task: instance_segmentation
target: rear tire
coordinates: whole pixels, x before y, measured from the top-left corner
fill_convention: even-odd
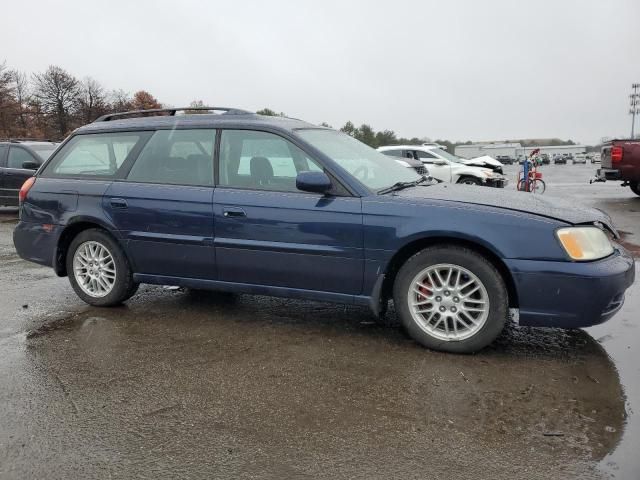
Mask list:
[[[66,267],[71,285],[78,296],[89,305],[106,307],[118,305],[135,294],[138,288],[138,284],[134,282],[132,272],[128,261],[120,246],[111,236],[101,229],[89,229],[78,234],[72,241],[67,252]]]
[[[499,272],[485,257],[467,248],[455,246],[436,246],[424,249],[407,260],[397,274],[393,290],[394,306],[402,325],[413,339],[427,348],[454,353],[473,353],[489,345],[502,331],[508,315],[508,296],[505,284]]]
[[[640,182],[631,182],[630,185],[631,190],[635,193],[635,194],[640,196]]]

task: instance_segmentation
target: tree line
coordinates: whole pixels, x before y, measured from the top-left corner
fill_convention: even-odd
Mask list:
[[[106,113],[159,108],[165,106],[146,90],[140,90],[131,95],[121,89],[108,89],[91,77],[80,79],[58,66],[52,64],[44,71],[29,75],[16,69],[9,69],[4,61],[0,66],[0,138],[26,138],[60,140],[75,128],[93,121]],[[375,131],[368,123],[357,127],[349,120],[339,129],[373,148],[385,145],[416,144],[431,142],[428,137],[403,138],[390,130]],[[471,144],[471,140],[459,143],[437,138],[435,142],[446,147],[448,151],[453,152],[456,145]],[[571,140],[545,139],[547,145],[568,145],[575,144]],[[265,108],[255,113],[264,115],[279,116],[287,116],[282,112],[278,113],[270,108]],[[196,107],[205,107],[203,100],[193,100],[189,106]],[[517,141],[526,146],[532,144],[530,140],[507,140]],[[187,113],[200,113],[196,110]],[[324,121],[321,125],[329,127]]]
[[[349,120],[339,130],[374,148],[390,145],[419,145],[425,143],[436,143],[443,146],[448,152],[454,152],[456,145],[469,145],[475,143],[471,141],[452,141],[441,139],[437,139],[433,141],[428,137],[414,137],[410,138],[400,137],[392,130],[375,131],[369,124],[363,124],[357,127]],[[548,139],[522,139],[504,140],[503,143],[519,143],[524,146],[553,145],[551,146],[564,145],[576,145],[572,140],[563,140],[556,138],[550,138]],[[287,116],[282,112],[278,113],[270,108],[265,108],[256,112],[257,114],[272,116]],[[321,122],[322,126],[333,128],[325,122]]]
[[[145,109],[159,108],[163,106],[152,94],[145,90],[139,90],[132,95],[120,89],[109,90],[91,77],[77,78],[59,66],[51,65],[44,71],[28,75],[24,72],[9,68],[3,61],[0,65],[0,138],[28,138],[60,140],[77,127],[93,121],[101,115],[112,112]]]

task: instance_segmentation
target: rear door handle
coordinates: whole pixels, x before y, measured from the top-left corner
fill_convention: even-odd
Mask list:
[[[232,218],[246,217],[246,212],[241,208],[234,208],[228,207],[223,209],[223,216],[226,217],[234,217]]]
[[[109,200],[111,207],[121,209],[125,209],[129,206],[128,205],[125,199],[119,198],[112,198]]]

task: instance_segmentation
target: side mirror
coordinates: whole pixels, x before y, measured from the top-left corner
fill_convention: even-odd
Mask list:
[[[434,164],[439,166],[443,166],[448,164],[445,160],[439,159],[433,161]]]
[[[331,181],[327,175],[323,172],[311,171],[304,171],[297,174],[296,181],[296,188],[302,191],[325,194],[331,187]]]
[[[25,161],[24,163],[23,161],[22,168],[24,169],[37,170],[40,166],[40,164],[34,161]]]

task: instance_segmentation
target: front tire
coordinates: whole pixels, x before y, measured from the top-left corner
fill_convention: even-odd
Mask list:
[[[508,296],[506,286],[499,272],[486,258],[472,250],[463,247],[438,246],[425,249],[411,257],[401,268],[396,276],[393,295],[395,308],[401,323],[412,338],[427,348],[454,353],[473,353],[489,345],[502,331],[508,315]]]
[[[138,284],[133,281],[132,272],[127,259],[119,244],[109,235],[101,229],[90,229],[81,232],[72,241],[67,252],[66,267],[71,285],[78,296],[85,302],[91,305],[105,307],[118,305],[132,296],[137,290]]]
[[[472,185],[480,185],[483,183],[478,179],[473,177],[467,176],[466,177],[462,177],[458,182],[459,184]]]

